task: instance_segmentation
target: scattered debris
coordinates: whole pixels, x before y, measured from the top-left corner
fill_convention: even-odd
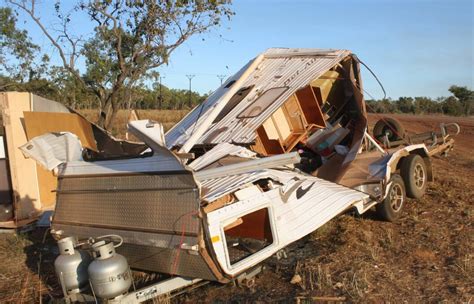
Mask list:
[[[302,279],[300,275],[299,274],[295,274],[292,278],[290,282],[292,284],[298,284],[302,282]]]
[[[352,209],[362,214],[374,206],[385,219],[395,221],[400,215],[407,196],[422,197],[432,176],[430,156],[452,150],[455,133],[448,132],[450,125],[441,125],[441,133],[433,133],[407,138],[397,124],[382,118],[377,139],[367,133],[367,120],[357,57],[345,50],[293,49],[270,49],[250,62],[165,135],[160,124],[145,120],[129,121],[129,131],[147,145],[131,144],[135,154],[103,150],[104,142],[86,135],[81,138],[83,159],[62,158],[47,167],[58,171],[57,198],[51,232],[58,241],[73,238],[71,250],[84,250],[84,264],[90,251],[96,259],[102,259],[96,248],[114,247],[112,238],[116,236],[122,240],[118,252],[125,257],[132,268],[179,276],[132,292],[131,297],[137,302],[205,280],[225,283],[236,280],[252,282],[259,264],[290,244],[309,234],[343,212]],[[103,274],[115,278],[108,288],[113,289],[128,280],[127,272]],[[95,292],[64,288],[64,297],[69,300]],[[24,147],[46,140],[47,133],[31,139]],[[305,283],[298,273],[291,280],[292,284]],[[41,163],[42,156],[32,153],[27,154]],[[102,298],[114,298],[117,294],[104,292]],[[88,274],[97,270],[92,262]],[[80,116],[71,116],[71,120],[78,121]],[[50,159],[58,159],[52,152]]]
[[[129,157],[138,156],[148,148],[145,144],[119,140],[114,138],[104,130],[89,121],[73,110],[68,108],[61,104],[29,93],[11,92],[1,92],[0,97],[0,108],[2,119],[2,125],[0,129],[0,198],[0,227],[9,228],[21,227],[34,221],[45,211],[53,210],[56,202],[57,177],[50,170],[51,166],[55,166],[59,163],[57,159],[49,158],[53,163],[47,161],[48,156],[43,153],[43,160],[37,165],[33,159],[26,159],[19,147],[24,147],[23,151],[29,154],[27,142],[47,133],[60,133],[69,132],[79,139],[85,155],[89,159],[97,159],[115,157]],[[69,154],[69,150],[60,149],[55,152]],[[42,137],[45,143],[51,141],[46,137]],[[64,158],[64,160],[78,159],[78,155],[73,158]],[[68,135],[56,138],[66,139]],[[78,151],[75,147],[74,151]]]

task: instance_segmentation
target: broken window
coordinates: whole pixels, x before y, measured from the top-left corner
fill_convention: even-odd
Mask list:
[[[273,243],[273,238],[268,208],[264,208],[245,215],[224,227],[224,231],[226,240],[230,264],[232,265],[260,251]]]
[[[288,90],[288,87],[278,87],[272,88],[266,91],[252,103],[241,112],[238,116],[238,118],[253,118],[258,116],[265,110],[275,101],[286,91]]]
[[[231,111],[247,96],[254,86],[253,85],[248,87],[242,88],[229,100],[223,109],[216,118],[213,123],[216,123],[220,121]]]

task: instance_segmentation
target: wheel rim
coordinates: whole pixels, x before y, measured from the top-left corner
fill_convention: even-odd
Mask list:
[[[392,209],[396,212],[400,211],[402,207],[404,198],[403,195],[403,190],[401,186],[397,184],[394,184],[391,189],[390,192],[389,196],[390,200],[390,205]]]
[[[387,135],[390,140],[393,139],[394,136],[393,132],[390,127],[386,126],[388,127],[385,127],[383,130],[383,136]]]
[[[414,170],[414,181],[417,188],[422,189],[425,183],[425,179],[426,177],[424,169],[422,165],[420,164],[416,164]]]

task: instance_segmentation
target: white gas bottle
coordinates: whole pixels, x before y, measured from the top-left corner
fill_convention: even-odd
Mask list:
[[[88,252],[81,250],[75,248],[77,244],[77,239],[73,237],[68,237],[61,239],[57,242],[60,254],[56,259],[54,263],[56,274],[64,291],[68,294],[79,293],[81,289],[82,289],[88,285],[88,267],[92,260],[91,256]]]
[[[104,299],[113,299],[126,293],[132,284],[132,279],[130,269],[126,258],[116,252],[113,242],[99,241],[92,245],[94,260],[88,267],[89,280],[95,296]]]

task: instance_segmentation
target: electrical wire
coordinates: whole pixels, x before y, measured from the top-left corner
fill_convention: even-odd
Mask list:
[[[386,99],[387,94],[386,93],[385,89],[383,85],[379,79],[373,71],[362,61],[354,54],[354,58],[361,64],[371,73],[374,78],[378,83],[382,90],[384,94],[384,98],[382,99]],[[372,98],[373,98],[369,93],[368,95]],[[365,93],[365,90],[364,91]]]
[[[178,267],[180,255],[181,250],[183,249],[182,247],[184,243],[185,233],[185,229],[186,219],[195,215],[198,215],[198,211],[194,210],[184,215],[183,218],[181,226],[181,235],[179,243],[174,260],[172,264],[172,268],[171,275],[176,275]]]
[[[399,134],[395,128],[387,121],[385,117],[378,115],[370,105],[366,103],[366,107],[367,107],[372,110],[375,116],[379,118],[379,120],[380,120],[384,121],[388,128],[397,136],[401,139],[407,144],[410,144],[403,134]],[[383,100],[384,98],[385,100],[387,95],[385,89],[383,85],[375,73],[362,61],[354,54],[353,56],[356,60],[358,62],[364,66],[372,75],[379,85],[382,90],[384,94]],[[374,101],[376,99],[368,92],[366,90],[362,88],[362,91],[366,94],[370,96]],[[361,89],[356,83],[355,85],[360,89]],[[380,143],[375,137],[374,140],[375,140]]]

